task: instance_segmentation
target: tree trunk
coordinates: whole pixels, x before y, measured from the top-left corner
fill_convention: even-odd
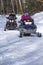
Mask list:
[[[17,12],[18,14],[18,2],[19,1],[15,0],[16,4]]]
[[[1,12],[4,13],[4,5],[3,0],[1,0]]]
[[[11,0],[12,10],[14,12],[15,12],[14,9],[14,2],[15,1]]]
[[[19,0],[19,3],[21,11],[22,13],[22,7],[21,0]]]
[[[23,2],[23,6],[25,10],[25,8],[26,4],[25,6],[26,0],[22,0]]]
[[[22,0],[23,6],[23,12],[25,10],[26,6],[26,0]]]

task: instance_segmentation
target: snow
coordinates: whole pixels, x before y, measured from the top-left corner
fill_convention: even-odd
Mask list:
[[[6,18],[5,17],[7,16],[3,15],[0,15],[0,65],[43,65],[43,12],[41,12],[34,14],[32,17],[34,20],[38,28],[37,32],[38,31],[42,33],[42,37],[40,38],[34,36],[30,37],[27,36],[22,38],[19,38],[19,34],[20,32],[16,30],[11,31],[13,30],[10,31],[8,30],[9,31],[4,31],[4,29],[6,22]],[[17,21],[20,20],[21,15],[17,15],[18,18]]]
[[[43,12],[40,12],[35,14],[31,17],[33,18],[35,22],[39,23],[43,23]]]

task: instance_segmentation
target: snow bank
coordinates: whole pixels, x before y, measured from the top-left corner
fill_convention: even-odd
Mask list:
[[[36,23],[43,23],[43,11],[38,13],[37,13],[32,16],[32,17]]]
[[[36,24],[38,29],[37,28],[37,32],[39,32],[43,33],[43,12],[40,12],[35,14],[31,17],[34,19],[34,20]]]

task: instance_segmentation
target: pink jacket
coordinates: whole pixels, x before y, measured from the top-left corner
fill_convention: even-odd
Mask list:
[[[30,16],[26,15],[22,15],[21,19],[22,21],[28,19],[30,19]]]

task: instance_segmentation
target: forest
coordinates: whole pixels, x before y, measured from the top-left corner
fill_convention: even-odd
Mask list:
[[[31,15],[32,15],[37,12],[43,11],[43,0],[0,0],[0,14],[8,14],[12,12],[12,11],[17,14],[19,14],[23,13],[24,9],[25,10]]]

